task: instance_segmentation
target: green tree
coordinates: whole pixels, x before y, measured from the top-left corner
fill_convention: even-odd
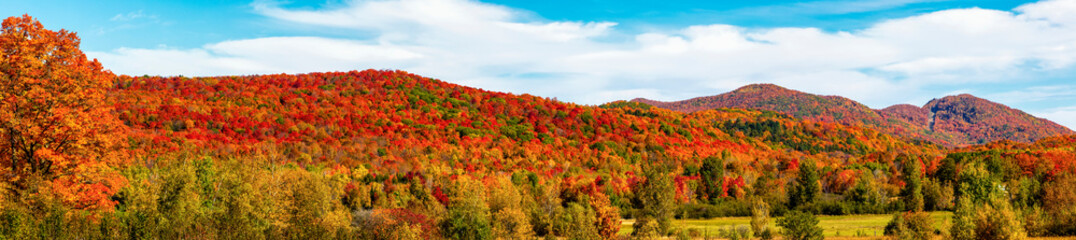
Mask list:
[[[856,184],[852,188],[845,191],[844,196],[846,201],[851,202],[854,213],[878,213],[884,211],[883,198],[868,178],[870,174],[866,174],[858,179]]]
[[[818,240],[823,239],[823,230],[818,226],[819,220],[812,213],[797,211],[791,211],[782,218],[777,221],[777,225],[783,229],[783,233],[789,240]]]
[[[981,163],[974,162],[966,164],[960,172],[958,178],[958,186],[956,193],[956,198],[967,198],[971,204],[983,204],[988,202],[991,196],[998,193],[999,187],[993,177],[983,167]]]
[[[819,173],[817,167],[813,161],[809,160],[805,160],[800,163],[798,177],[796,178],[788,192],[789,196],[789,209],[795,209],[799,207],[808,205],[814,202],[820,192]]]
[[[924,210],[929,211],[947,210],[951,209],[953,202],[953,188],[949,185],[942,185],[939,180],[924,179],[923,186]]]
[[[919,161],[917,158],[903,155],[897,158],[903,158],[902,165],[903,166],[902,173],[905,184],[900,194],[907,211],[923,211],[924,199],[922,192],[922,175]]]
[[[578,203],[575,202],[569,203],[561,217],[561,221],[569,224],[568,230],[566,235],[569,239],[586,240],[595,240],[602,239],[597,228],[594,224],[596,220],[596,215],[590,206],[586,206],[588,201],[581,201]]]
[[[723,153],[721,158],[715,156],[711,156],[704,159],[702,165],[699,170],[700,182],[698,187],[698,191],[701,195],[701,199],[707,201],[712,201],[713,199],[721,196],[721,187],[724,175],[724,159],[728,152]]]
[[[662,165],[644,164],[643,171],[643,176],[647,179],[641,185],[635,196],[637,211],[635,215],[636,221],[633,227],[633,235],[648,234],[655,234],[649,231],[657,231],[656,234],[663,235],[668,234],[675,208],[674,204],[675,190],[672,180],[668,173],[668,167]]]
[[[478,240],[493,239],[489,213],[489,209],[486,203],[485,189],[481,183],[468,177],[464,176],[457,179],[455,187],[448,205],[448,214],[447,219],[443,222],[442,227],[445,236],[452,239],[473,240]]]
[[[975,216],[974,216],[976,209],[968,198],[957,198],[956,208],[954,212],[952,225],[951,225],[949,233],[950,234],[949,239],[960,240],[974,240],[975,239]]]
[[[959,188],[957,200],[957,209],[954,214],[950,238],[959,240],[974,239],[1023,239],[1027,237],[1023,226],[1012,209],[1008,197],[1001,193],[1000,187],[996,182],[994,177],[979,163],[975,162],[966,164],[959,174]]]

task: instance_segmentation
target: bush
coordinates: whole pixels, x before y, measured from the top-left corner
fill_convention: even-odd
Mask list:
[[[675,213],[677,218],[684,219],[707,219],[721,217],[730,217],[749,216],[751,210],[747,203],[739,200],[715,200],[718,202],[714,204],[696,203],[688,203],[680,205]]]
[[[934,230],[932,226],[932,222],[928,214],[923,212],[908,212],[904,213],[899,213],[895,214],[893,220],[890,221],[885,228],[884,234],[892,237],[895,239],[904,239],[927,240],[931,239],[933,236]]]
[[[774,237],[773,231],[769,228],[765,228],[762,232],[755,233],[756,236],[763,240],[769,240],[774,239],[775,235]]]
[[[958,198],[957,210],[954,214],[954,219],[950,238],[959,240],[974,239],[1025,239],[1027,234],[1024,227],[1012,209],[1007,197],[1003,196],[999,191],[983,189],[989,186],[994,186],[993,182],[986,178],[971,179],[974,184],[969,184],[964,181],[969,179],[969,175],[983,175],[981,169],[974,168],[960,173],[962,190],[966,193]],[[979,199],[986,196],[985,200]]]
[[[981,208],[976,214],[975,229],[975,237],[979,239],[1026,239],[1027,235],[1023,226],[1009,205],[1007,199],[1001,198],[993,198],[991,203]]]
[[[823,232],[822,228],[818,227],[819,220],[813,214],[797,211],[792,211],[787,214],[776,222],[778,226],[784,229],[782,232],[788,239],[795,240],[819,240],[823,239]]]
[[[827,201],[817,201],[809,205],[803,206],[801,210],[807,211],[824,215],[844,215],[848,214],[853,213],[853,208],[847,203],[840,201],[825,200]]]

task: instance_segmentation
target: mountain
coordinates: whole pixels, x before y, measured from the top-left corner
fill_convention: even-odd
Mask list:
[[[967,142],[979,141],[979,143],[991,142],[995,140],[1010,140],[1022,142],[1031,142],[1046,137],[1073,133],[1070,129],[1045,119],[1035,117],[1022,111],[1000,104],[966,94],[950,96],[928,102],[923,108],[930,110],[933,121],[930,128],[938,132],[944,132],[963,133]]]
[[[802,119],[838,123],[877,129],[883,132],[911,140],[925,140],[948,146],[963,146],[1001,140],[1028,142],[1047,137],[1075,133],[1069,129],[1048,120],[1035,117],[1022,111],[1000,104],[966,94],[935,99],[921,107],[905,104],[896,105],[879,110],[872,109],[862,104],[846,98],[837,96],[824,96],[801,92],[770,84],[755,84],[745,86],[728,93],[673,102],[664,102],[645,99],[635,99],[631,101],[649,104],[658,107],[688,113],[709,109],[733,108],[757,109],[784,113]]]
[[[740,160],[742,164],[763,169],[777,162],[810,157],[825,165],[847,163],[851,161],[892,161],[892,153],[940,155],[938,147],[907,142],[872,129],[818,121],[806,121],[771,112],[732,109],[686,114],[631,102],[616,102],[594,107],[561,102],[547,98],[487,91],[448,83],[403,72],[366,70],[350,72],[196,78],[176,77],[119,77],[110,97],[121,120],[132,129],[132,144],[152,154],[165,154],[186,149],[233,154],[262,152],[271,149],[290,161],[305,164],[329,162],[348,166],[365,165],[367,169],[384,174],[402,174],[425,169],[463,169],[467,171],[492,172],[525,169],[543,174],[558,174],[572,167],[599,171],[615,175],[638,171],[638,161],[667,161],[678,166],[696,166],[706,157],[728,154]]]

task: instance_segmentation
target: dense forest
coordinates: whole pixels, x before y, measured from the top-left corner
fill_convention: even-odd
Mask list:
[[[725,108],[683,113],[634,102],[614,102],[597,106],[578,105],[541,97],[481,90],[394,70],[213,77],[117,76],[83,54],[73,32],[47,30],[32,17],[6,18],[0,38],[0,174],[5,176],[0,197],[0,239],[592,239],[698,237],[672,220],[751,215],[753,237],[768,238],[815,239],[815,215],[895,214],[887,233],[901,238],[943,236],[959,239],[996,239],[1035,236],[1076,235],[1076,163],[1076,136],[1056,136],[1032,142],[1001,141],[960,148],[894,136],[870,127],[803,118],[772,111]],[[935,228],[923,215],[925,211],[954,211],[947,227]],[[632,222],[629,235],[620,233],[624,221]]]

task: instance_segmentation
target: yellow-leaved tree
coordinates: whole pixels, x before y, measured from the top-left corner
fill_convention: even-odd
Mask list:
[[[0,36],[0,119],[0,174],[8,194],[16,199],[23,199],[29,196],[51,195],[71,207],[80,209],[112,207],[110,198],[127,182],[112,168],[119,164],[118,150],[122,149],[124,127],[106,102],[106,92],[115,76],[102,68],[101,64],[95,60],[89,61],[79,48],[80,40],[74,33],[65,30],[53,31],[44,28],[40,22],[27,15],[10,17],[3,21]]]

